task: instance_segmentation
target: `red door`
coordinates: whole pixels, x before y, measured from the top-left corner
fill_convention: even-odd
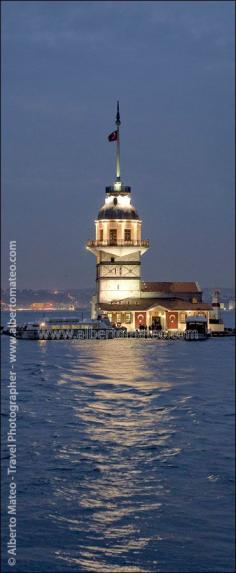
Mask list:
[[[135,312],[135,328],[139,328],[141,326],[146,326],[146,312]]]
[[[178,313],[176,312],[167,312],[167,329],[177,329],[178,327]]]

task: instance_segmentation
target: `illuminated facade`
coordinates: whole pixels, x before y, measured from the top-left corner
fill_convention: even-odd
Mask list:
[[[99,211],[95,224],[95,240],[87,241],[87,249],[96,256],[96,294],[92,300],[92,319],[100,315],[106,315],[115,326],[125,326],[130,330],[144,327],[172,330],[184,330],[187,316],[201,314],[209,320],[209,313],[212,307],[202,302],[202,292],[197,282],[165,283],[146,283],[141,281],[141,257],[149,247],[149,240],[142,240],[142,223],[136,210],[131,201],[131,188],[123,185],[120,176],[120,116],[118,103],[116,118],[116,129],[109,137],[109,141],[116,141],[116,179],[113,185],[106,187],[106,193],[105,202]]]
[[[123,185],[120,176],[120,140],[119,131],[120,121],[119,106],[117,107],[116,124],[117,130],[112,133],[116,134],[117,147],[116,156],[116,180],[112,186],[106,187],[106,193],[105,202],[99,211],[97,220],[95,221],[96,231],[96,240],[87,242],[87,247],[96,257],[96,271],[97,291],[95,304],[104,303],[109,303],[128,298],[140,298],[141,294],[141,278],[140,274],[141,264],[141,255],[145,253],[149,246],[148,240],[142,240],[142,223],[136,210],[131,201],[131,187]]]
[[[141,221],[136,211],[131,202],[130,193],[131,195],[130,187],[124,187],[120,182],[119,187],[116,182],[114,185],[106,189],[106,194],[105,203],[99,212],[98,218],[95,222],[96,228],[96,237],[95,241],[90,241],[87,245],[88,249],[96,255],[97,302],[104,303],[118,301],[129,297],[136,298],[140,297],[140,284],[141,278],[140,274],[141,260],[141,256],[148,248],[148,241],[143,241],[141,237]]]

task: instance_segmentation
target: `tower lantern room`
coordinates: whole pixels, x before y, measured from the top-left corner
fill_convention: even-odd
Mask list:
[[[96,257],[96,280],[97,286],[96,303],[110,303],[129,298],[141,298],[141,255],[145,253],[149,246],[148,241],[142,240],[142,223],[136,210],[131,201],[131,187],[123,185],[120,174],[120,123],[119,102],[117,102],[116,129],[108,136],[109,141],[116,141],[116,179],[112,186],[106,187],[105,201],[99,211],[95,224],[95,240],[87,241],[87,247]]]

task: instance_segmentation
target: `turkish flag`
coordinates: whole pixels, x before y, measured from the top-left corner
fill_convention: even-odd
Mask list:
[[[117,130],[113,131],[108,137],[108,139],[111,143],[111,141],[116,141],[117,139]]]
[[[166,313],[167,317],[167,329],[177,329],[178,327],[178,312],[171,312],[171,311]]]
[[[146,326],[146,312],[135,312],[135,327],[136,329],[140,327],[141,326]]]

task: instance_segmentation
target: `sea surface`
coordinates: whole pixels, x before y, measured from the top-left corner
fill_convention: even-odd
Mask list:
[[[3,363],[2,368],[3,470],[3,561],[2,570],[7,573],[86,572],[104,573],[199,572],[234,572],[234,338],[215,338],[200,342],[151,340],[17,341],[17,385],[19,410],[17,417],[17,565],[11,568],[7,563],[8,521],[7,508],[9,451],[6,444],[9,410],[9,337],[2,336]]]

